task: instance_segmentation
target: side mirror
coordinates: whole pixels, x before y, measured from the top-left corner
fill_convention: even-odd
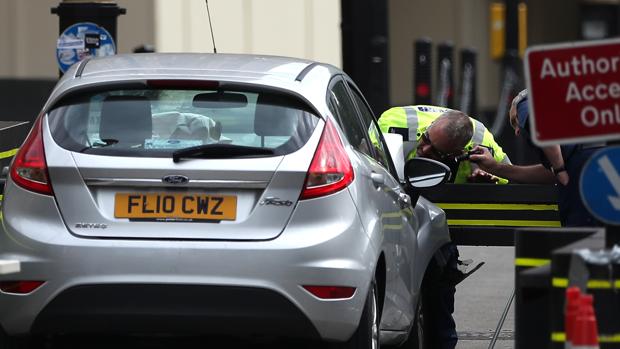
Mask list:
[[[450,178],[451,171],[448,166],[436,160],[425,158],[415,158],[408,160],[405,166],[405,174],[406,180],[411,187],[416,188],[428,188],[436,186],[443,183]]]

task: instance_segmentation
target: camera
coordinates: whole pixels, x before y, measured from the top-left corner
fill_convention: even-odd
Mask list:
[[[469,160],[470,156],[474,154],[481,154],[483,150],[479,150],[473,151],[475,150],[470,150],[470,151],[455,157],[455,161],[458,162]],[[492,156],[494,156],[494,149],[491,147],[480,144],[476,146],[482,147],[488,149]]]

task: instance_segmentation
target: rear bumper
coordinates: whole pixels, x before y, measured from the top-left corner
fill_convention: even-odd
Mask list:
[[[147,329],[138,323],[142,321],[163,333],[182,332],[244,334],[248,328],[240,328],[239,323],[246,323],[269,334],[288,334],[293,337],[318,337],[324,340],[346,341],[357,328],[379,252],[364,231],[349,193],[345,190],[321,200],[321,204],[311,200],[300,202],[286,228],[277,239],[266,241],[210,241],[90,239],[77,237],[68,233],[52,198],[23,199],[17,206],[7,200],[4,209],[4,223],[0,229],[0,259],[20,260],[21,272],[0,276],[0,280],[42,280],[46,283],[29,295],[0,294],[0,325],[10,336],[33,332],[52,333],[72,331],[85,332],[117,331],[125,333],[141,332]],[[351,299],[321,300],[304,290],[300,285],[328,285],[357,287]],[[279,313],[271,313],[266,304],[274,304]]]
[[[32,327],[32,333],[89,333],[112,334],[134,333],[145,334],[192,334],[261,335],[282,336],[298,338],[320,339],[320,335],[307,317],[292,303],[284,297],[271,290],[255,288],[222,286],[174,285],[149,284],[110,284],[77,286],[63,291],[48,304],[36,318]]]

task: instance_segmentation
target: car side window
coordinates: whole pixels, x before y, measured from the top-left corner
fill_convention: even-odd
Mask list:
[[[358,116],[354,103],[351,99],[342,80],[338,80],[329,90],[328,103],[330,110],[336,118],[348,141],[355,149],[367,155],[372,156],[369,144],[368,134],[365,129]]]
[[[372,157],[388,169],[391,169],[390,164],[383,140],[376,123],[372,112],[363,99],[357,90],[357,89],[349,85],[353,98],[360,112],[364,126],[367,131],[369,139],[371,140],[371,144],[374,149],[374,153]]]

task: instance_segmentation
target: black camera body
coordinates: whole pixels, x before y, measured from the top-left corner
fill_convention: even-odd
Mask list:
[[[479,150],[473,151],[475,150],[471,150],[467,152],[456,157],[455,156],[455,161],[458,162],[469,160],[470,156],[474,154],[481,154],[483,150]],[[483,145],[478,145],[476,146],[482,147],[488,149],[492,156],[494,156],[494,149],[491,147]]]

